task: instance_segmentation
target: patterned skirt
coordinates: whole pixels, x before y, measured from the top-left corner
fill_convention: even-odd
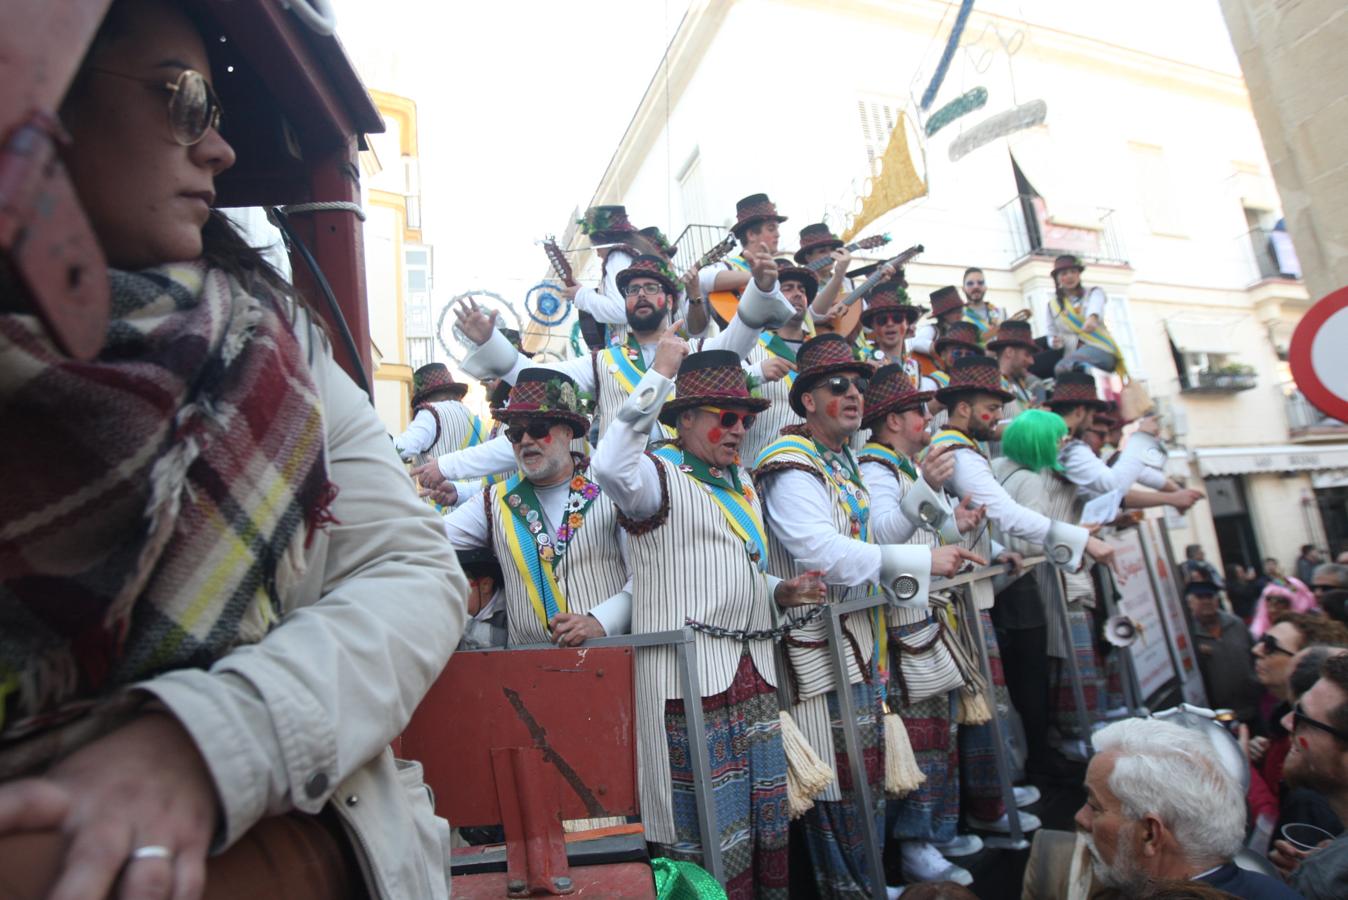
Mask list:
[[[786,787],[786,760],[780,733],[779,707],[776,691],[757,673],[747,650],[727,691],[703,699],[706,738],[710,756],[711,792],[716,813],[728,897],[735,900],[787,898],[788,878],[787,840],[789,820]],[[677,844],[656,846],[658,854],[674,859],[702,863],[702,842],[697,815],[693,773],[683,701],[666,700],[665,721],[673,788],[672,804]]]
[[[960,725],[958,729],[959,763],[965,814],[983,820],[996,820],[1005,813],[999,774],[997,768],[995,735],[991,722],[980,725]],[[1005,681],[1000,651],[989,610],[980,610],[980,616],[993,684],[992,696],[987,698],[996,711],[1012,709]],[[1009,723],[1004,719],[1002,723],[1004,733],[1010,733]]]
[[[1072,650],[1081,676],[1088,717],[1092,721],[1099,719],[1103,694],[1103,680],[1093,638],[1093,628],[1091,612],[1075,601],[1068,606],[1067,618],[1071,633]],[[1051,671],[1051,722],[1061,735],[1081,737],[1076,704],[1069,665],[1066,660],[1052,659],[1050,663]]]
[[[802,829],[813,865],[818,894],[823,898],[868,898],[872,896],[864,847],[864,823],[858,799],[853,791],[853,781],[836,692],[826,694],[836,760],[836,773],[843,800],[834,802],[818,800],[802,819]],[[851,686],[865,773],[874,805],[876,834],[882,836],[884,819],[884,774],[885,770],[881,697],[875,686],[863,682]]]
[[[955,837],[959,814],[959,763],[955,713],[958,691],[953,691],[914,703],[906,707],[890,707],[901,716],[918,765],[926,777],[922,785],[901,799],[887,798],[886,805],[889,834],[896,839],[934,842],[948,841]]]

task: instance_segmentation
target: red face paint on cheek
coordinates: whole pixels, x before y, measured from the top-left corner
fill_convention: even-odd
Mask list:
[[[985,422],[990,421],[992,417],[988,414],[980,414],[980,419]]]
[[[542,441],[546,444],[551,444],[553,440],[552,435],[548,434],[543,437]]]
[[[831,399],[826,405],[826,413],[831,417],[838,417],[840,406],[838,399]]]
[[[717,427],[712,427],[708,432],[707,436],[709,441],[713,443],[719,443],[723,436],[723,432],[721,428]]]
[[[1307,750],[1309,748],[1309,744],[1306,738],[1302,736],[1298,736],[1297,740],[1299,745],[1303,750]]]

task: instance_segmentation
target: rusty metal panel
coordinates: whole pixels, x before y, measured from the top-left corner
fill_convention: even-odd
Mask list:
[[[491,759],[492,748],[530,747],[541,750],[549,769],[560,785],[560,818],[568,819],[631,815],[637,811],[633,648],[580,648],[569,649],[457,652],[419,706],[402,737],[402,754],[423,763],[427,783],[435,793],[438,812],[457,826],[493,825],[502,823]]]

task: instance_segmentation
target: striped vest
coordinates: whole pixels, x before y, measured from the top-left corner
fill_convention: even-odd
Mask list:
[[[882,477],[894,479],[898,485],[900,502],[915,483],[898,465],[880,455],[863,450],[858,457],[866,483],[874,483],[873,479]],[[930,610],[887,606],[886,611],[886,624],[890,629],[924,623],[932,616]],[[934,547],[941,545],[938,536],[927,528],[919,527],[906,543]]]
[[[805,700],[836,689],[827,644],[827,631],[824,620],[820,619],[792,631],[786,642],[786,652],[791,665],[798,699]],[[852,516],[839,488],[835,484],[817,457],[795,449],[784,449],[787,439],[780,439],[765,448],[755,471],[755,478],[762,485],[775,475],[788,469],[805,471],[822,482],[832,498],[829,511],[830,521],[839,534],[850,538],[855,534]],[[844,639],[849,645],[847,654],[849,683],[855,684],[867,679],[875,643],[875,634],[869,613],[848,614],[843,621]],[[795,560],[778,538],[779,524],[773,520],[768,520],[770,571],[779,578],[788,579],[795,577]],[[866,584],[854,587],[829,585],[828,602],[837,603],[867,595],[871,590]],[[797,622],[810,611],[810,606],[782,610],[783,616]]]
[[[417,411],[424,409],[430,412],[436,420],[437,432],[431,447],[417,457],[417,464],[423,464],[442,455],[455,452],[484,442],[487,438],[487,428],[478,416],[473,413],[460,401],[450,400],[418,405]]]
[[[601,437],[646,371],[642,360],[632,361],[625,356],[625,345],[617,344],[593,352],[592,359],[595,383],[595,404],[593,419],[598,437]],[[669,439],[675,436],[673,429],[659,425]]]
[[[617,509],[608,497],[600,494],[585,511],[583,524],[570,540],[565,553],[554,568],[555,578],[567,602],[567,612],[583,614],[623,590],[628,575],[618,538]],[[483,492],[492,549],[501,565],[507,614],[509,644],[546,643],[552,640],[545,623],[530,600],[528,583],[534,576],[521,568],[510,550],[513,513],[502,503],[507,483],[499,481]],[[551,523],[554,537],[558,523]]]
[[[782,428],[788,425],[801,424],[804,420],[792,410],[789,403],[789,392],[794,379],[789,376],[774,382],[761,382],[755,389],[760,396],[771,401],[771,406],[759,413],[753,426],[746,431],[741,448],[741,458],[750,461],[755,460],[764,447],[776,440]],[[760,341],[746,358],[745,362],[751,365],[760,363],[774,355]]]

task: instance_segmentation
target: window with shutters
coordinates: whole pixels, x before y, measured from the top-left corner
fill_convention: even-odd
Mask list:
[[[882,159],[890,137],[899,119],[901,107],[897,101],[891,99],[870,97],[862,97],[857,100],[857,109],[867,164],[867,173],[872,177],[878,176]]]
[[[675,176],[678,183],[683,217],[683,226],[694,225],[708,225],[715,224],[709,217],[706,200],[699,148],[695,148]],[[671,233],[676,234],[683,229],[679,228]]]
[[[432,255],[430,246],[407,244],[404,249],[404,288],[405,334],[409,341],[409,356],[413,355],[410,348],[412,339],[430,339],[433,335],[431,310]]]

